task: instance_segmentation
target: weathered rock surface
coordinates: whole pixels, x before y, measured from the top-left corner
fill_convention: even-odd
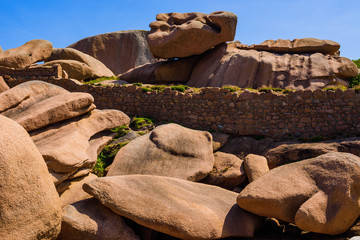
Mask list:
[[[267,160],[265,157],[253,154],[250,154],[246,156],[244,162],[244,169],[248,178],[249,182],[251,182],[265,174],[265,173],[269,171]]]
[[[184,58],[177,60],[160,61],[160,62],[146,64],[130,70],[118,76],[119,78],[128,82],[133,83],[139,82],[152,84],[167,83],[186,83],[190,78],[192,72],[200,56],[191,56],[193,57]]]
[[[4,52],[2,48],[1,47],[0,45],[0,54]]]
[[[140,174],[157,175],[174,177],[193,181],[197,181],[205,177],[213,169],[214,160],[212,146],[212,137],[208,132],[189,129],[176,124],[166,124],[158,127],[149,133],[133,140],[124,147],[120,149],[115,158],[113,163],[110,167],[107,176],[121,175]]]
[[[69,48],[59,48],[53,50],[51,55],[45,64],[40,65],[42,66],[51,66],[55,64],[60,64],[63,70],[67,73],[69,77],[79,80],[94,79],[100,77],[109,77],[114,76],[114,73],[109,69],[101,62],[93,57],[75,49]]]
[[[0,93],[10,89],[10,88],[5,81],[1,75],[0,77]]]
[[[221,44],[202,56],[192,73],[190,80],[187,84],[194,87],[220,87],[226,85],[233,85],[241,87],[247,87],[258,88],[263,86],[267,86],[296,89],[316,89],[321,88],[327,85],[336,84],[347,85],[347,81],[342,80],[356,76],[358,72],[356,65],[348,58],[326,55],[321,53],[305,54],[281,54],[262,51],[238,49],[234,43],[229,44]]]
[[[10,67],[18,69],[22,69],[29,66],[34,63],[43,61],[50,57],[53,48],[52,43],[46,40],[32,40],[17,48],[7,50],[3,52],[0,52],[0,66]]]
[[[38,148],[46,161],[48,168],[55,172],[62,173],[71,173],[83,167],[92,167],[94,163],[89,161],[89,157],[87,153],[89,146],[89,140],[94,135],[105,130],[124,125],[128,125],[130,121],[129,117],[122,112],[117,110],[93,110],[91,113],[85,116],[80,120],[76,119],[67,123],[68,124],[61,123],[60,126],[50,126],[44,129],[40,132],[36,132],[32,134],[32,138]]]
[[[215,133],[211,133],[213,140],[213,150],[216,151],[226,144],[230,137],[228,134],[213,132]]]
[[[89,182],[98,178],[95,174],[90,173],[90,174],[84,177],[73,180],[67,180],[66,183],[68,185],[66,190],[60,195],[60,200],[61,208],[67,207],[66,206],[85,199],[91,198],[92,196],[85,192],[82,188],[83,184]]]
[[[83,189],[98,199],[106,206],[119,215],[129,218],[142,225],[167,234],[183,239],[211,239],[222,238],[231,236],[246,237],[252,237],[261,220],[256,216],[244,211],[235,204],[237,193],[232,192],[218,187],[179,179],[166,177],[145,175],[129,175],[125,176],[117,176],[100,178],[89,183],[84,184]]]
[[[55,239],[60,231],[61,217],[61,211],[59,198],[42,157],[26,131],[19,125],[15,122],[5,117],[0,116],[0,146],[1,150],[0,161],[0,211],[1,215],[0,228],[0,239],[29,240],[36,239]]]
[[[187,57],[201,54],[215,46],[221,43],[233,40],[235,35],[237,22],[237,16],[230,12],[222,11],[218,11],[208,14],[194,12],[192,13],[163,13],[156,16],[157,21],[153,22],[149,25],[151,30],[147,37],[147,41],[149,45],[150,50],[155,57],[162,58]]]
[[[241,49],[264,51],[272,52],[277,53],[318,53],[334,55],[340,48],[340,44],[330,40],[324,40],[313,38],[304,38],[300,39],[288,40],[281,39],[275,40],[267,40],[260,44],[256,45],[247,46],[242,44],[236,44]]]
[[[349,229],[358,217],[360,213],[360,188],[359,183],[360,179],[360,158],[354,155],[347,153],[328,153],[318,157],[302,161],[281,166],[270,171],[261,177],[250,183],[240,194],[237,199],[237,202],[241,208],[261,216],[274,217],[281,220],[294,223],[300,228],[307,231],[334,235],[342,233]]]
[[[326,153],[333,152],[346,152],[351,153],[355,155],[360,156],[360,138],[356,137],[346,138],[321,142],[309,143],[281,143],[274,147],[269,149],[262,154],[267,158],[270,169],[286,164],[306,159],[313,158]]]
[[[30,106],[25,110],[21,112],[15,112],[7,116],[15,121],[25,128],[25,130],[30,131],[35,130],[48,125],[78,116],[86,113],[94,109],[95,109],[95,105],[92,104],[94,101],[93,97],[87,93],[82,93],[67,93],[51,97]]]
[[[67,206],[63,210],[63,217],[61,231],[59,237],[56,239],[63,240],[96,240],[100,239],[105,240],[139,240],[139,237],[135,235],[132,229],[127,226],[122,217],[116,214],[108,208],[104,206],[95,198],[79,201]]]
[[[44,82],[38,81],[30,81],[16,86],[0,94],[0,111],[2,115],[9,117],[14,114],[17,114],[22,112],[29,108],[30,106],[42,101],[53,96],[69,93],[68,91],[58,86]]]
[[[121,31],[102,34],[85,38],[68,46],[67,48],[73,48],[78,50],[95,58],[103,63],[116,75],[123,73],[135,67],[156,61],[149,50],[146,40],[147,31],[143,30],[132,30],[128,31]]]
[[[226,189],[231,190],[245,181],[246,177],[243,164],[243,160],[242,160],[235,156],[236,155],[220,152],[214,153],[215,160],[213,169],[208,176],[201,180],[202,184],[203,183],[219,186]]]

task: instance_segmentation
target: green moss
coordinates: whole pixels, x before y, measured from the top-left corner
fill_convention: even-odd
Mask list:
[[[111,131],[117,133],[117,135],[113,138],[116,139],[117,139],[121,137],[126,135],[130,130],[130,128],[128,126],[124,125],[123,126],[119,126],[115,128],[111,129]]]
[[[142,91],[145,92],[150,92],[153,90],[151,89],[146,87],[142,87]]]
[[[96,85],[97,86],[101,85],[100,82],[107,80],[117,80],[119,79],[114,76],[110,77],[103,77],[91,80],[88,80],[84,81],[84,84],[92,85]]]
[[[140,83],[134,83],[131,85],[138,86],[142,86],[144,84]]]
[[[179,91],[180,92],[185,92],[188,88],[189,90],[189,87],[185,85],[178,85],[174,86],[171,86],[171,90]]]
[[[153,122],[154,121],[150,118],[140,117],[134,117],[131,122],[130,125],[131,128],[136,131],[149,129],[154,127]]]
[[[272,90],[274,92],[282,92],[280,93],[284,92],[284,89],[278,88],[266,87],[262,87],[264,88],[259,88],[258,91],[261,92],[270,92]]]
[[[164,89],[168,86],[164,85],[153,85],[152,87],[151,85],[151,90],[157,91],[161,92],[165,90]]]
[[[97,161],[92,171],[95,174],[99,177],[104,177],[106,174],[107,173],[106,168],[111,165],[116,155],[121,148],[128,144],[128,142],[123,142],[125,143],[120,143],[118,144],[105,146],[101,153],[98,156]]]
[[[347,87],[343,86],[344,85],[340,85],[338,86],[331,86],[323,88],[323,90],[328,91],[334,91],[338,89],[342,90],[343,91],[347,90]]]
[[[235,92],[241,89],[237,86],[230,85],[226,85],[221,88],[226,89],[230,91],[231,92]]]

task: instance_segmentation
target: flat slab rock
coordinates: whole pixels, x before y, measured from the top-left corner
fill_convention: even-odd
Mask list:
[[[151,132],[133,140],[119,151],[115,158],[113,163],[110,167],[107,176],[126,175],[135,174],[156,175],[174,177],[194,181],[202,180],[213,168],[214,160],[212,145],[212,137],[208,132],[189,129],[176,124],[165,124],[156,128]]]
[[[83,189],[87,192],[92,195],[116,213],[132,220],[143,226],[162,232],[181,239],[215,239],[233,236],[242,237],[252,237],[255,230],[261,222],[261,218],[244,211],[236,205],[236,198],[238,194],[218,187],[174,178],[146,175],[128,175],[126,176],[117,176],[100,178],[89,183],[83,184]]]
[[[351,227],[360,214],[360,158],[354,155],[347,153],[328,153],[314,158],[281,166],[271,170],[262,176],[256,179],[247,186],[240,194],[237,199],[237,202],[240,207],[248,211],[261,216],[272,217],[295,224],[301,229],[312,232],[335,235],[343,233]]]

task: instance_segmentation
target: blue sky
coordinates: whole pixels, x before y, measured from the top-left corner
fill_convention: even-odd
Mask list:
[[[237,32],[235,39],[245,44],[257,44],[269,39],[291,39],[309,37],[332,40],[341,44],[341,55],[353,59],[360,59],[360,0],[212,0],[153,1],[139,0],[110,0],[106,1],[82,0],[50,0],[46,1],[34,0],[0,0],[0,45],[4,50],[17,47],[32,39],[45,39],[51,41],[55,47],[60,48],[65,47],[83,38],[103,33],[124,30],[142,29],[149,30],[148,24],[154,20],[157,13],[170,12],[201,12],[208,13],[219,10],[231,11],[238,16]]]

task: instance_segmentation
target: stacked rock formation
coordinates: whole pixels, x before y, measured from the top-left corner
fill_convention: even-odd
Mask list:
[[[124,113],[116,110],[96,110],[93,103],[94,99],[90,94],[84,93],[71,93],[60,87],[40,81],[30,81],[8,90],[0,94],[0,114],[17,122],[30,133],[32,139],[44,158],[50,172],[54,178],[55,186],[69,178],[77,177],[88,174],[90,170],[95,164],[98,152],[112,138],[97,134],[115,127],[129,124],[130,120]]]
[[[63,76],[79,80],[94,79],[100,77],[109,77],[114,76],[114,73],[98,60],[88,55],[74,49],[54,49],[51,42],[44,40],[32,40],[17,48],[7,50],[3,52],[0,51],[0,66],[15,69],[22,69],[29,68],[34,69],[45,66],[52,66],[56,64],[60,65],[64,71]],[[43,64],[35,64],[42,61],[46,62]]]
[[[232,85],[247,88],[258,88],[264,86],[295,89],[316,89],[331,85],[349,85],[345,80],[358,75],[358,70],[355,64],[349,59],[338,56],[339,44],[333,41],[310,38],[296,39],[292,41],[288,40],[268,40],[258,45],[247,46],[238,42],[225,43],[234,39],[236,27],[236,16],[228,12],[216,12],[209,14],[193,13],[179,14],[181,13],[158,14],[156,22],[150,24],[151,30],[148,36],[149,47],[154,56],[168,59],[169,60],[141,66],[118,76],[122,79],[129,82],[160,83],[182,83],[195,87],[221,87],[225,85]]]

